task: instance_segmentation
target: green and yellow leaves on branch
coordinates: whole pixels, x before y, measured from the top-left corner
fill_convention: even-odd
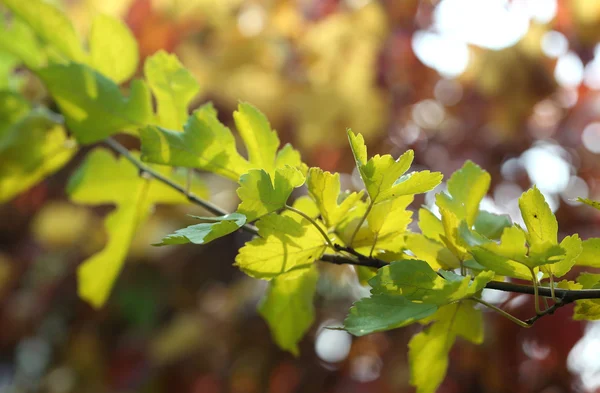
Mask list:
[[[483,320],[481,311],[474,308],[474,302],[457,302],[440,308],[431,318],[427,318],[427,322],[434,322],[421,332],[413,336],[409,344],[409,360],[411,371],[410,383],[417,388],[417,393],[434,393],[442,382],[446,374],[448,366],[448,355],[457,337],[460,336],[473,343],[479,344],[483,343]]]
[[[306,183],[309,194],[316,203],[325,224],[329,228],[337,226],[341,221],[345,219],[348,212],[362,197],[362,192],[346,195],[340,194],[340,177],[338,173],[332,174],[319,168],[310,168],[307,175]],[[340,202],[342,196],[345,198]]]
[[[426,262],[418,260],[404,260],[393,262],[387,266],[378,270],[377,275],[368,282],[372,286],[371,297],[362,299],[355,303],[345,321],[345,327],[351,334],[362,335],[378,331],[382,331],[404,326],[424,318],[436,312],[441,306],[477,295],[493,277],[494,273],[490,271],[484,272],[478,275],[473,279],[469,276],[463,277],[444,270],[442,279]]]
[[[240,176],[252,169],[263,169],[273,177],[275,168],[281,168],[287,165],[299,168],[303,167],[299,153],[288,145],[276,153],[279,141],[275,133],[271,129],[267,120],[257,109],[246,103],[241,103],[234,115],[235,119],[249,154],[249,161],[238,153],[233,135],[230,130],[218,120],[216,110],[209,104],[202,106],[190,116],[182,132],[170,130],[161,127],[149,126],[141,129],[142,149],[142,157],[144,161],[166,165],[196,168],[217,173],[237,182]]]
[[[301,172],[297,169],[289,166],[276,169],[273,181],[265,170],[261,170],[254,169],[241,176],[240,183],[237,193],[241,201],[238,207],[237,212],[245,215],[249,222],[254,220],[267,214],[284,208],[294,188],[300,187],[304,183],[305,179]]]
[[[133,130],[153,119],[150,93],[144,83],[140,81],[133,81],[129,97],[125,97],[115,83],[87,66],[74,63],[64,65],[60,64],[51,65],[39,71],[39,75],[58,104],[65,119],[67,125],[78,141],[83,144],[93,143],[124,130]]]
[[[485,239],[476,239],[464,225],[461,229],[461,233],[464,240],[471,246],[470,251],[478,263],[503,275],[524,279],[531,279],[532,275],[531,270],[538,267],[547,275],[551,274],[556,277],[561,277],[568,272],[575,263],[582,250],[582,243],[577,235],[568,236],[559,244],[557,240],[558,228],[556,219],[540,191],[535,187],[523,194],[519,200],[519,206],[527,231],[517,226],[507,227],[503,230],[499,244]]]
[[[266,295],[259,307],[259,312],[269,325],[273,338],[279,347],[290,352],[296,356],[299,354],[298,343],[312,324],[314,319],[314,310],[313,299],[318,279],[318,269],[313,266],[298,272],[299,276],[289,280],[284,277],[276,278],[270,281]]]
[[[199,84],[192,74],[181,63],[175,55],[169,54],[163,51],[160,51],[146,59],[144,66],[144,73],[148,84],[157,102],[157,120],[156,124],[167,129],[174,130],[182,130],[188,117],[188,107],[193,98],[197,95],[200,90]]]
[[[429,191],[436,187],[442,180],[442,173],[425,171],[405,174],[410,167],[414,158],[414,153],[411,149],[395,161],[391,155],[377,155],[367,160],[367,149],[361,134],[356,135],[348,129],[348,136],[358,169],[372,204],[376,204],[383,201],[405,195],[412,195]]]
[[[302,270],[309,267],[321,257],[327,248],[327,243],[317,228],[309,221],[296,214],[284,215],[270,214],[265,216],[257,222],[260,237],[252,240],[239,250],[235,264],[248,275],[255,278],[270,280],[286,273],[286,277],[290,278],[302,274]]]
[[[19,194],[62,167],[69,161],[76,151],[76,144],[67,138],[65,131],[52,114],[43,110],[32,110],[27,102],[18,94],[7,92],[0,92],[0,202],[4,202]]]
[[[163,238],[161,242],[153,245],[159,246],[190,243],[199,244],[206,244],[213,240],[227,235],[242,227],[246,222],[246,216],[238,213],[232,213],[224,216],[216,217],[193,217],[200,220],[209,222],[192,225],[178,230],[174,233]]]
[[[91,205],[115,204],[115,209],[104,219],[108,240],[104,249],[84,261],[78,268],[78,292],[81,297],[96,307],[102,306],[106,300],[127,256],[128,250],[138,227],[144,222],[154,204],[163,203],[172,204],[187,203],[187,198],[180,193],[157,181],[145,179],[139,176],[137,168],[123,158],[117,159],[107,150],[99,148],[89,153],[84,162],[71,178],[68,185],[68,193],[74,202]],[[201,187],[193,190],[201,194],[206,194]]]

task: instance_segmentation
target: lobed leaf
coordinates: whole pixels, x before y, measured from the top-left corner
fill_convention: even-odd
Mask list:
[[[68,127],[80,144],[88,144],[96,142],[124,130],[134,130],[150,121],[152,113],[150,94],[144,83],[140,81],[133,81],[129,97],[124,97],[119,88],[114,82],[85,65],[73,63],[65,64],[54,64],[42,69],[38,72],[51,94],[58,104]]]
[[[478,343],[483,342],[483,319],[480,310],[475,309],[472,305],[463,303],[455,303],[440,308],[432,318],[433,324],[413,337],[409,343],[409,362],[411,370],[410,384],[417,388],[417,393],[435,393],[447,373],[449,352],[459,334],[471,342]]]
[[[137,229],[148,216],[152,206],[156,203],[182,204],[188,202],[185,196],[160,182],[144,179],[139,176],[137,168],[123,157],[117,159],[105,149],[97,148],[88,154],[84,162],[72,176],[67,187],[68,194],[74,202],[91,205],[114,204],[116,208],[104,219],[108,240],[105,248],[84,261],[78,268],[78,291],[80,296],[95,307],[101,307],[106,301],[126,258],[129,248]]]
[[[315,315],[313,300],[318,279],[318,270],[314,266],[303,270],[299,276],[293,279],[287,279],[283,277],[276,278],[270,281],[268,290],[259,307],[259,312],[269,325],[273,338],[279,347],[290,352],[295,356],[299,355],[298,343],[313,323]]]
[[[309,168],[306,183],[309,194],[316,203],[318,207],[324,222],[327,227],[336,227],[345,217],[348,212],[362,197],[362,192],[358,193],[352,193],[347,196],[339,203],[340,195],[340,178],[338,173],[332,174],[329,172],[324,171],[319,168]]]
[[[319,259],[327,247],[326,241],[318,230],[308,220],[296,215],[292,216],[271,214],[260,219],[256,224],[259,230],[259,237],[247,242],[238,252],[235,265],[251,277],[270,280],[286,273],[286,277],[292,277],[303,269],[311,266],[315,260]],[[295,273],[290,275],[289,271]]]
[[[39,0],[29,0],[25,1],[17,0],[1,0],[13,13],[27,23],[43,41],[51,45],[66,59],[81,62],[85,61],[85,55],[82,49],[80,40],[75,31],[71,22],[67,16],[54,6],[45,1]]]
[[[76,144],[69,140],[63,128],[49,112],[38,110],[30,110],[29,105],[23,98],[14,93],[0,92],[0,202],[5,202],[22,192],[28,189],[46,177],[62,168],[72,157],[76,151]]]
[[[147,83],[156,99],[157,105],[157,111],[158,125],[167,129],[174,130],[182,130],[188,118],[188,107],[193,98],[197,95],[200,90],[200,86],[192,74],[183,66],[175,55],[167,53],[161,50],[146,59],[144,66],[144,73]]]
[[[428,171],[416,172],[403,176],[410,167],[414,157],[414,152],[410,149],[395,161],[391,155],[376,155],[367,161],[367,149],[361,134],[356,135],[349,129],[348,136],[358,170],[371,200],[372,205],[401,196],[427,192],[436,187],[442,181],[442,175],[438,172],[432,173]]]
[[[269,213],[279,210],[285,207],[286,203],[294,188],[301,186],[304,182],[304,177],[300,171],[290,166],[283,168],[278,168],[272,181],[270,175],[264,170],[253,169],[240,177],[240,186],[237,191],[237,193],[241,201],[237,211],[246,216],[248,221],[250,222]]]
[[[457,217],[458,220],[465,220],[470,227],[474,224],[479,213],[479,204],[488,191],[491,180],[490,174],[471,161],[466,161],[462,168],[454,173],[448,181],[448,193],[440,193],[436,195],[436,203],[440,209],[446,209]]]
[[[90,56],[89,61],[90,66],[108,78],[119,84],[131,78],[137,69],[139,58],[138,44],[134,36],[125,23],[120,20],[110,16],[104,15],[97,15],[94,19],[92,23],[89,39]]]

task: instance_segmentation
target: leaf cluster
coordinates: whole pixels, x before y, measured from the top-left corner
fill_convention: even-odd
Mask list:
[[[356,191],[341,190],[339,174],[308,167],[291,145],[283,146],[265,115],[250,103],[241,102],[232,117],[243,147],[238,149],[234,132],[220,121],[216,109],[208,102],[188,114],[188,107],[200,89],[195,79],[175,56],[160,51],[144,61],[142,79],[130,80],[139,66],[137,43],[129,30],[118,20],[99,15],[84,46],[69,21],[59,10],[40,0],[0,0],[14,14],[13,24],[0,24],[0,49],[13,55],[42,81],[61,114],[33,105],[15,91],[0,91],[0,201],[8,200],[65,165],[80,147],[104,141],[118,133],[127,133],[140,139],[141,152],[122,151],[119,159],[102,147],[93,147],[71,177],[66,191],[73,202],[88,205],[115,205],[104,221],[108,239],[104,248],[78,266],[79,295],[97,308],[104,304],[125,261],[132,240],[155,204],[182,204],[208,197],[208,190],[193,170],[208,171],[237,183],[240,202],[236,211],[212,217],[194,217],[200,222],[166,235],[154,245],[205,244],[243,228],[257,234],[239,250],[234,264],[248,276],[269,282],[259,309],[279,347],[298,355],[298,344],[316,318],[313,303],[319,278],[318,261],[342,261],[356,266],[357,278],[370,288],[370,296],[357,301],[349,311],[343,328],[357,336],[420,323],[426,327],[409,342],[411,382],[421,392],[434,392],[446,373],[449,351],[458,337],[477,344],[484,340],[481,291],[491,283],[511,279],[530,280],[537,295],[540,285],[548,285],[551,291],[566,284],[554,282],[577,265],[599,267],[600,239],[581,240],[577,234],[558,240],[558,224],[542,193],[534,186],[518,199],[523,225],[513,223],[509,217],[480,210],[480,205],[490,186],[490,174],[472,162],[467,162],[446,181],[446,189],[435,196],[435,205],[418,209],[418,232],[410,231],[413,196],[433,191],[444,180],[440,172],[410,171],[415,155],[410,149],[396,159],[390,155],[368,155],[363,136],[348,130],[348,139],[364,189]],[[600,301],[588,299],[577,301],[574,319],[600,319]],[[600,275],[586,273],[567,286],[569,290],[600,289]],[[292,202],[294,191],[306,194]],[[598,202],[582,201],[598,209]],[[176,168],[187,168],[188,177]],[[373,269],[373,260],[383,266]]]

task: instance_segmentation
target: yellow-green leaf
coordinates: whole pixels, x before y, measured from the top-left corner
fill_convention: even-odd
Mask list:
[[[420,333],[414,335],[409,344],[409,360],[411,371],[411,384],[417,388],[417,393],[432,393],[436,391],[446,375],[448,364],[448,356],[457,336],[460,335],[472,342],[480,344],[483,340],[483,323],[481,311],[474,309],[472,305],[464,302],[442,307],[431,319],[436,321]]]
[[[329,172],[324,171],[319,168],[310,168],[308,174],[306,182],[309,194],[316,203],[323,219],[327,227],[336,227],[345,217],[348,212],[362,197],[362,193],[352,193],[345,198],[339,204],[340,194],[340,179],[338,173],[332,174]]]
[[[274,163],[277,150],[280,142],[276,132],[272,130],[268,120],[258,109],[247,103],[243,102],[238,105],[238,110],[233,113],[236,126],[244,142],[248,152],[249,160],[253,167],[263,169],[272,175],[275,168]]]
[[[34,70],[44,65],[46,61],[46,55],[35,34],[31,28],[22,21],[18,19],[12,20],[9,25],[0,17],[0,48],[9,53],[15,56],[23,62],[30,69]]]
[[[294,188],[301,186],[304,182],[304,177],[300,171],[290,166],[283,168],[279,168],[275,171],[275,175],[273,181],[265,170],[254,169],[241,176],[240,183],[237,193],[241,201],[237,211],[245,215],[249,222],[270,213],[285,207],[286,203]]]
[[[303,271],[299,276],[292,279],[287,279],[283,276],[270,281],[268,290],[259,307],[259,312],[269,325],[273,338],[279,347],[290,352],[296,356],[299,355],[298,343],[310,327],[314,319],[314,310],[313,299],[318,279],[318,270],[313,266]]]
[[[0,202],[5,202],[34,185],[42,179],[63,167],[77,151],[77,146],[73,141],[68,139],[64,130],[49,113],[42,111],[29,111],[28,105],[22,102],[18,95],[12,93],[4,92],[0,94]]]
[[[188,107],[193,98],[198,94],[200,87],[194,76],[184,67],[176,56],[163,51],[159,51],[146,59],[144,66],[144,73],[148,84],[156,99],[157,105],[157,109],[158,125],[167,129],[174,130],[182,130],[188,117]],[[220,127],[213,123],[217,129]],[[228,131],[221,130],[226,134]]]
[[[348,129],[348,136],[358,169],[372,203],[374,204],[405,195],[412,195],[429,191],[437,186],[442,181],[442,175],[438,172],[432,173],[428,171],[416,172],[404,175],[411,165],[414,158],[414,152],[410,149],[395,161],[391,155],[376,155],[367,161],[367,149],[361,134],[356,135]]]
[[[440,268],[451,269],[460,267],[460,260],[446,247],[440,242],[431,239],[421,234],[410,233],[405,235],[405,246],[416,258],[427,262],[432,268],[436,270]]]
[[[576,265],[581,266],[600,267],[600,238],[590,238],[582,242],[582,250],[580,254],[576,260]]]
[[[59,106],[69,129],[81,144],[88,144],[96,142],[124,130],[132,131],[146,124],[153,117],[149,90],[142,81],[133,81],[129,97],[124,97],[119,88],[114,82],[85,65],[71,63],[66,65],[54,64],[40,70],[39,74]]]
[[[309,267],[325,252],[327,245],[325,240],[319,231],[307,220],[297,215],[290,216],[271,214],[264,217],[257,222],[260,237],[246,243],[238,252],[235,265],[251,277],[269,280],[289,272],[297,273],[303,269]]]
[[[596,209],[596,210],[600,210],[600,202],[591,200],[592,199],[585,198],[581,198],[581,197],[577,199],[577,201],[583,203]]]
[[[541,192],[535,186],[523,194],[519,199],[519,207],[528,232],[527,239],[530,245],[546,243],[553,245],[557,244],[558,223],[555,217]]]
[[[403,248],[404,244],[403,240],[408,226],[412,220],[412,211],[406,209],[413,199],[413,195],[407,195],[391,200],[387,200],[378,204],[373,206],[367,217],[367,226],[362,228],[357,234],[352,244],[353,248],[359,252],[366,254],[376,254],[382,251],[399,251]]]
[[[491,179],[490,175],[473,162],[467,160],[462,168],[454,173],[448,181],[448,193],[441,193],[436,195],[436,203],[438,207],[446,209],[453,213],[459,221],[464,219],[470,227],[474,224],[479,212],[479,204],[488,191]]]
[[[89,65],[105,76],[113,80],[115,83],[120,84],[132,77],[138,67],[139,55],[137,41],[127,26],[120,20],[107,15],[97,15],[92,22],[91,30],[89,38],[90,56]]]
[[[157,181],[144,179],[139,176],[138,169],[124,158],[117,159],[105,149],[98,148],[89,153],[83,163],[70,179],[67,191],[74,202],[91,205],[114,204],[116,208],[104,219],[108,240],[104,249],[84,261],[78,268],[78,292],[81,297],[96,307],[101,307],[106,301],[126,258],[128,250],[137,229],[148,215],[153,204],[158,203],[188,203],[187,198],[180,193]]]
[[[585,300],[580,300],[576,301],[576,305],[574,311],[573,319],[578,320],[600,320],[600,299],[587,299]],[[581,285],[582,289],[600,289],[600,274],[582,273],[577,279],[577,283]]]
[[[48,44],[67,59],[79,62],[83,62],[86,57],[82,49],[80,41],[71,22],[68,17],[53,5],[43,0],[1,0],[13,13],[28,24],[44,42]]]
[[[419,209],[419,216],[418,225],[423,235],[430,239],[441,242],[440,235],[444,235],[444,228],[442,223],[440,219],[435,216],[431,211],[424,207]]]
[[[210,103],[202,106],[193,113],[188,119],[183,132],[174,131],[154,126],[149,126],[141,129],[140,134],[142,142],[142,160],[145,161],[164,165],[196,168],[216,173],[237,182],[239,177],[250,169],[249,163],[237,152],[234,138],[230,130],[218,120],[216,111]]]

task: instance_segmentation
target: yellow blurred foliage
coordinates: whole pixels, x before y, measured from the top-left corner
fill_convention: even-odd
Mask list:
[[[82,240],[87,239],[98,230],[102,226],[87,208],[60,201],[54,201],[45,204],[38,214],[34,218],[31,229],[35,239],[45,247],[49,249],[63,249],[85,245]]]

